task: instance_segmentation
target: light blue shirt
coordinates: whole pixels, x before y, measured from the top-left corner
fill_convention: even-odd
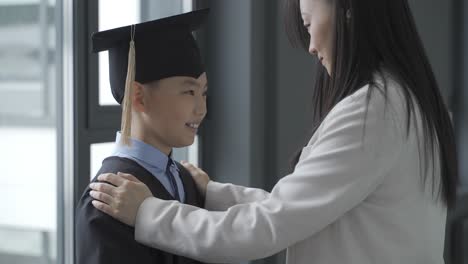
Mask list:
[[[114,156],[131,159],[136,162],[150,172],[165,188],[174,198],[175,196],[175,191],[170,182],[169,177],[166,172],[167,163],[169,162],[169,157],[156,148],[138,139],[130,138],[131,146],[118,143],[120,142],[121,133],[117,131],[116,140],[116,145],[112,156]],[[179,194],[182,202],[185,201],[185,194],[182,181],[179,174],[179,170],[173,160],[170,169],[176,181]]]

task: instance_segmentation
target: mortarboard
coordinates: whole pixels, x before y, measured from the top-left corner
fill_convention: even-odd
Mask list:
[[[209,8],[137,24],[94,33],[92,39],[93,52],[109,51],[109,76],[112,93],[117,102],[123,106],[121,130],[124,142],[128,142],[130,134],[131,114],[131,100],[126,100],[132,92],[133,80],[143,84],[170,77],[179,76],[185,76],[197,78],[205,71],[200,52],[192,32],[199,28],[209,13]]]

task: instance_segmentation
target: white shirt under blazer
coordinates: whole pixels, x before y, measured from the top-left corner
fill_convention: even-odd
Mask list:
[[[139,208],[135,228],[135,239],[146,245],[206,262],[229,263],[267,257],[287,248],[287,264],[424,264],[443,263],[443,253],[446,213],[445,206],[432,195],[432,172],[439,173],[438,157],[434,158],[437,164],[428,164],[428,182],[423,185],[421,168],[424,155],[419,152],[417,132],[422,143],[421,118],[417,109],[407,137],[406,124],[406,110],[401,87],[388,78],[388,103],[384,104],[384,96],[376,90],[372,94],[366,117],[366,97],[369,86],[363,87],[337,104],[327,116],[308,144],[304,149],[294,172],[281,179],[270,193],[263,190],[211,181],[207,187],[205,210],[172,201],[164,201],[152,197],[145,200]],[[381,79],[377,78],[377,83],[383,84]]]

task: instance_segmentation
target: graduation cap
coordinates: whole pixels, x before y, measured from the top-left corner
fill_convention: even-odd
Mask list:
[[[93,52],[109,51],[109,73],[111,90],[115,99],[123,108],[121,129],[123,142],[127,144],[130,135],[131,113],[131,102],[129,98],[133,88],[133,82],[136,81],[143,84],[160,80],[168,77],[183,76],[197,78],[205,71],[198,46],[192,34],[203,22],[209,13],[209,8],[137,24],[94,33],[92,37]]]

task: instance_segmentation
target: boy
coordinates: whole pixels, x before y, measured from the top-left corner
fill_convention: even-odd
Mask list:
[[[207,15],[208,10],[201,10],[176,16],[96,33],[93,37],[93,52],[109,50],[109,68],[111,88],[114,97],[123,108],[121,132],[117,134],[115,151],[112,156],[105,159],[98,174],[123,172],[135,175],[148,186],[155,197],[168,200],[175,200],[203,208],[203,199],[198,192],[190,174],[179,164],[171,159],[172,148],[184,147],[192,144],[198,127],[206,115],[206,91],[207,81],[199,50],[191,32],[199,26]],[[135,241],[133,228],[119,222],[95,209],[87,187],[78,204],[76,214],[76,259],[78,264],[129,263],[179,263],[197,263],[196,261],[144,246]]]

